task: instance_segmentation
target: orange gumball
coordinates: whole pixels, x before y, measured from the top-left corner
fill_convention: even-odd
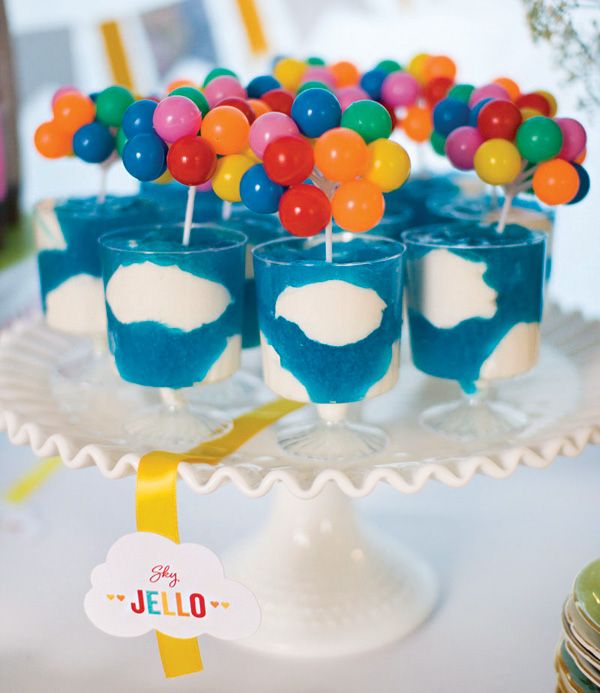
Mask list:
[[[250,126],[246,117],[239,109],[231,106],[217,106],[204,116],[201,127],[201,134],[214,148],[216,153],[220,155],[236,154],[244,151],[249,146],[249,134]]]
[[[574,159],[574,163],[576,163],[580,165],[583,164],[586,158],[587,154],[587,150],[585,147],[582,152]]]
[[[452,59],[447,56],[439,55],[441,56],[429,56],[423,64],[423,75],[426,82],[430,81],[437,78],[443,77],[454,81],[457,72],[456,65]]]
[[[90,123],[94,120],[96,111],[95,104],[88,96],[76,91],[70,91],[58,97],[53,104],[53,119],[56,125],[67,134],[72,135],[82,126]]]
[[[521,94],[520,88],[517,83],[513,80],[507,77],[501,77],[494,80],[493,79],[493,83],[498,85],[504,88],[507,92],[511,100],[515,103]]]
[[[354,180],[342,184],[335,192],[332,199],[332,213],[337,224],[345,230],[353,232],[364,232],[376,226],[380,221],[383,215],[385,206],[383,194],[377,185],[367,180]]]
[[[34,136],[34,144],[38,152],[43,156],[47,158],[54,159],[64,157],[72,153],[72,136],[57,126],[54,121],[48,121],[41,124],[36,130]]]
[[[554,159],[540,164],[534,174],[532,183],[534,192],[539,199],[546,204],[551,205],[565,204],[571,201],[576,195],[579,189],[580,181],[577,171],[573,165],[563,159]]]
[[[366,173],[369,163],[369,150],[363,138],[356,132],[347,128],[339,127],[326,132],[317,139],[314,149],[315,163],[320,171],[327,179],[338,182],[350,181]]]
[[[260,99],[248,99],[247,102],[254,112],[256,118],[257,118],[266,113],[272,110],[265,102]]]
[[[416,142],[425,142],[430,138],[433,128],[432,113],[430,108],[425,106],[412,106],[407,109],[404,117],[402,120],[402,126],[405,132],[410,139]]]
[[[183,87],[189,86],[193,87],[198,88],[198,85],[191,80],[187,79],[177,79],[170,82],[167,86],[166,93],[169,94],[176,89]]]
[[[333,75],[338,88],[357,85],[360,78],[360,73],[358,69],[354,64],[347,61],[340,61],[329,66],[329,69]]]

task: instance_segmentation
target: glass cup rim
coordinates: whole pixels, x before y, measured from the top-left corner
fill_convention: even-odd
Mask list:
[[[169,228],[174,229],[179,229],[183,232],[184,223],[162,224],[145,224],[120,228],[102,235],[98,240],[99,245],[104,249],[120,253],[132,253],[138,255],[193,255],[225,251],[244,246],[248,243],[248,238],[243,232],[225,227],[219,224],[210,222],[191,224],[191,230],[202,229],[216,230],[225,237],[229,236],[231,242],[227,245],[217,248],[211,247],[197,248],[182,245],[173,249],[152,249],[116,247],[110,244],[110,240],[117,237],[121,238],[130,234],[133,236],[137,233]]]
[[[399,241],[382,236],[361,234],[353,234],[354,238],[360,238],[370,243],[380,241],[391,245],[398,246],[396,252],[384,257],[368,260],[340,263],[333,262],[327,263],[324,259],[320,260],[313,259],[289,260],[288,261],[271,259],[267,257],[261,257],[261,253],[265,247],[271,246],[277,244],[307,241],[315,237],[301,237],[297,236],[287,237],[270,240],[255,246],[252,250],[252,254],[258,261],[267,262],[270,264],[283,266],[302,265],[307,267],[329,265],[334,266],[353,267],[371,265],[378,263],[387,262],[398,258],[402,258],[406,250],[406,245]],[[350,240],[339,237],[343,234],[334,234],[333,243],[346,243]],[[322,246],[325,242],[325,238],[323,235]]]
[[[463,242],[436,242],[427,242],[421,239],[415,238],[410,238],[411,234],[421,233],[426,229],[431,229],[442,226],[445,227],[468,227],[493,228],[495,224],[488,224],[462,221],[428,224],[423,226],[410,228],[400,234],[403,243],[407,246],[447,249],[474,250],[480,251],[495,250],[502,248],[509,248],[522,247],[539,244],[545,242],[547,233],[531,230],[517,224],[512,224],[525,230],[531,236],[528,240],[515,241],[508,243],[488,243],[485,245],[473,245]]]

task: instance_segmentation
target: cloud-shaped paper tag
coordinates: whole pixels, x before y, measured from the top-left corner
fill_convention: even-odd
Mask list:
[[[225,578],[223,568],[217,556],[208,548],[194,544],[177,544],[168,539],[154,533],[138,532],[123,536],[114,543],[107,555],[106,562],[96,567],[91,574],[92,588],[85,597],[84,610],[96,627],[112,636],[133,637],[155,630],[177,638],[188,638],[208,634],[224,639],[236,639],[251,636],[260,625],[260,610],[255,596],[243,585]]]

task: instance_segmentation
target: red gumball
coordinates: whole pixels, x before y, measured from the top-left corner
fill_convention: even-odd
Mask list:
[[[278,88],[277,89],[273,89],[263,94],[260,98],[263,102],[267,104],[272,111],[281,112],[287,115],[291,115],[291,109],[294,98],[293,94],[289,90]]]
[[[498,138],[505,139],[510,141],[514,140],[517,131],[523,120],[521,112],[518,106],[509,101],[501,100],[494,100],[487,103],[478,114],[477,125],[479,132],[485,140]]]
[[[422,91],[423,96],[429,105],[433,107],[440,101],[445,98],[450,89],[454,83],[449,77],[438,77],[433,79],[423,86]]]
[[[282,196],[279,205],[279,215],[282,225],[293,235],[304,237],[314,236],[324,229],[331,220],[331,204],[325,193],[315,186],[308,184],[301,184],[290,187]]]
[[[190,135],[181,138],[172,144],[167,155],[167,167],[173,178],[184,185],[195,186],[205,183],[211,178],[216,168],[217,158],[213,146],[204,138],[194,135]]]
[[[230,97],[226,97],[217,103],[215,107],[220,106],[231,106],[236,108],[242,112],[247,118],[249,123],[252,124],[256,118],[256,113],[248,102],[244,98],[232,96]]]
[[[550,116],[551,107],[547,99],[538,93],[530,93],[526,94],[522,94],[516,101],[516,105],[521,109],[526,108],[535,110],[545,116]]]
[[[295,136],[283,136],[272,142],[266,147],[263,157],[263,166],[270,179],[281,185],[288,186],[300,184],[310,176],[314,167],[314,154],[312,146],[306,139]]]

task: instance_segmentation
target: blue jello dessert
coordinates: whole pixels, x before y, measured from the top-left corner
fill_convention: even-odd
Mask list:
[[[366,236],[348,238],[336,236],[333,245],[333,263],[326,263],[323,244],[305,239],[286,239],[274,241],[255,248],[254,261],[265,382],[276,393],[289,399],[325,404],[354,402],[379,395],[393,387],[397,379],[402,312],[401,306],[403,245],[393,240]]]
[[[98,240],[101,235],[121,227],[150,223],[156,219],[156,205],[135,196],[122,197],[110,195],[100,204],[96,197],[72,198],[62,201],[44,200],[35,207],[34,222],[43,308],[49,325],[62,331],[78,334],[100,334],[105,332],[106,328],[101,265]]]
[[[159,217],[158,221],[170,224],[183,222],[185,214],[189,187],[174,181],[170,183],[162,184],[151,182],[142,182],[140,186],[140,197],[151,201],[156,204],[159,209]],[[221,220],[223,212],[223,201],[211,190],[206,192],[196,192],[194,206],[193,223],[214,222]]]
[[[444,199],[451,199],[461,194],[461,188],[451,175],[432,175],[430,176],[412,176],[407,183],[397,190],[385,194],[386,213],[393,213],[407,207],[412,210],[413,215],[412,224],[417,227],[439,221],[430,211],[427,206],[427,200],[434,197]]]
[[[182,246],[182,225],[152,226],[121,230],[102,237],[101,243],[108,323],[109,344],[119,372],[124,379],[141,385],[177,389],[203,382],[216,382],[232,375],[239,366],[243,309],[245,235],[238,232],[207,224],[193,226],[189,246]]]
[[[539,327],[542,314],[545,253],[545,235],[510,223],[501,234],[494,226],[456,222],[410,230],[402,237],[407,247],[406,271],[407,299],[412,358],[417,368],[431,375],[457,381],[466,393],[475,393],[478,382],[510,377],[529,370],[537,360],[539,348]]]
[[[488,195],[480,195],[472,198],[461,196],[452,199],[434,198],[428,200],[427,206],[432,215],[438,218],[440,222],[462,221],[480,223],[494,223],[498,221],[504,200],[501,196],[496,202]],[[546,260],[545,279],[549,280],[551,272],[553,235],[555,213],[550,207],[543,208],[535,199],[520,196],[513,199],[507,222],[520,225],[532,231],[546,232]]]
[[[240,231],[246,235],[248,239],[246,251],[244,300],[244,315],[242,335],[242,347],[246,349],[256,347],[260,344],[257,310],[256,292],[252,254],[253,248],[268,241],[287,236],[281,226],[277,215],[257,214],[240,205],[234,205],[229,219],[222,223],[224,227]]]

